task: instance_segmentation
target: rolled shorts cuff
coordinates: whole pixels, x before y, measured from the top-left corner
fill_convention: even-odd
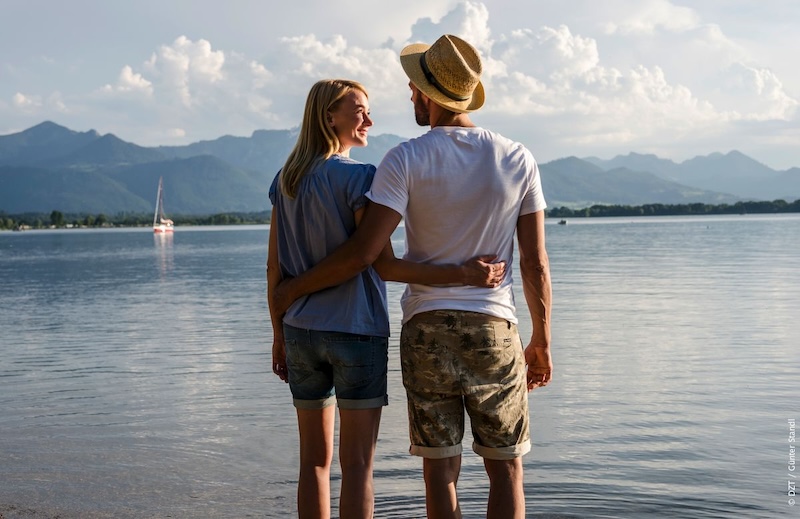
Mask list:
[[[525,441],[516,445],[505,447],[497,447],[493,448],[483,446],[473,442],[473,448],[474,452],[485,459],[498,460],[511,460],[522,456],[531,451],[531,443],[529,439]]]
[[[453,445],[455,446],[435,447],[429,447],[412,444],[409,449],[409,453],[412,455],[433,459],[443,459],[461,455],[463,448],[461,444]]]
[[[336,403],[336,396],[331,396],[321,399],[310,400],[300,399],[293,399],[294,406],[298,409],[304,409],[308,410],[321,409],[328,407]]]
[[[370,409],[382,407],[388,405],[388,396],[381,397],[377,397],[368,399],[348,399],[338,398],[338,407],[341,409],[355,410],[364,409]]]

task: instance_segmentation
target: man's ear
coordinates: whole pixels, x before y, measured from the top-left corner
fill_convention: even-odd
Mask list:
[[[429,113],[432,113],[433,110],[440,109],[441,107],[433,101],[432,101],[430,97],[429,97],[423,93],[421,93],[421,97],[424,104]]]

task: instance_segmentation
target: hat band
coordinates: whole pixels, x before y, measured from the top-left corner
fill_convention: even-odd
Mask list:
[[[422,71],[429,83],[430,83],[443,94],[449,98],[456,101],[467,101],[472,97],[471,95],[463,96],[454,93],[440,84],[427,66],[425,53],[420,54],[420,63]]]

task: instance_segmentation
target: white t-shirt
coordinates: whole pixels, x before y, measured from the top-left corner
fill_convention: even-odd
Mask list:
[[[477,255],[496,254],[506,262],[509,270],[501,286],[493,289],[464,286],[432,286],[409,284],[401,300],[404,323],[417,313],[440,309],[471,311],[497,316],[516,323],[511,270],[517,221],[520,216],[543,210],[546,206],[542,191],[538,167],[531,153],[521,144],[482,128],[436,127],[425,134],[399,145],[388,152],[377,169],[370,191],[366,195],[370,200],[394,210],[404,217],[406,234],[406,260],[439,264],[460,264]]]

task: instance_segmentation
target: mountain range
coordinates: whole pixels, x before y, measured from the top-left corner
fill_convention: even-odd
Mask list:
[[[95,131],[80,132],[46,121],[21,132],[0,136],[0,212],[12,214],[58,210],[67,213],[139,213],[153,211],[159,176],[164,178],[165,206],[168,214],[210,214],[226,212],[257,212],[269,209],[268,186],[285,160],[297,137],[296,130],[257,130],[249,137],[224,136],[183,146],[142,147],[122,140],[111,134],[102,135]],[[610,159],[569,157],[540,164],[543,187],[549,206],[586,207],[594,204],[619,205],[706,203],[733,203],[740,200],[794,200],[800,198],[800,168],[776,171],[737,151],[715,153],[678,163],[652,155],[631,154]],[[387,151],[405,139],[391,134],[371,136],[368,148],[352,148],[351,156],[358,160],[377,164]]]

